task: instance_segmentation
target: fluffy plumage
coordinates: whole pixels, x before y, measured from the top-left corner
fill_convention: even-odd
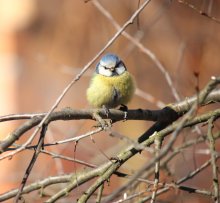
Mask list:
[[[135,88],[134,82],[132,77],[127,70],[123,62],[115,55],[111,54],[107,54],[101,59],[96,68],[96,72],[93,77],[91,81],[90,85],[87,91],[87,100],[93,107],[100,108],[104,106],[108,108],[114,108],[122,104],[127,104],[133,96]]]

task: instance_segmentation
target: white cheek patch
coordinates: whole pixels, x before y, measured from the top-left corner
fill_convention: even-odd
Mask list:
[[[120,65],[120,66],[116,68],[116,72],[119,76],[120,75],[125,72],[126,69],[125,68],[123,65]]]
[[[99,74],[101,74],[101,75],[109,77],[112,76],[112,72],[108,69],[106,69],[102,66],[100,65],[98,68]]]

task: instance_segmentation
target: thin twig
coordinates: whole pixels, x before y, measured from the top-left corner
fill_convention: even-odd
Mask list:
[[[205,12],[199,9],[195,6],[192,4],[182,0],[178,0],[178,2],[187,6],[195,11],[200,14],[216,22],[216,23],[220,23],[220,20],[215,17],[210,15],[208,10],[208,13]]]
[[[151,203],[154,203],[156,200],[156,194],[158,189],[159,177],[160,164],[160,160],[158,160],[155,164],[155,176],[154,185],[153,192],[151,198]],[[162,142],[162,140],[158,138],[156,139],[155,140],[155,151],[156,151],[155,155],[158,156],[159,156],[159,152],[161,148]]]
[[[59,154],[45,150],[41,150],[42,153],[52,156],[52,158],[59,159],[61,159],[77,163],[91,168],[95,168],[98,166],[94,164],[93,164],[77,159],[69,157]]]
[[[44,116],[47,114],[45,113],[26,113],[24,114],[13,114],[4,116],[0,116],[0,122],[4,122],[9,121],[16,120],[31,119],[35,117]]]
[[[42,128],[42,129],[39,140],[37,146],[37,147],[28,166],[26,170],[25,174],[23,178],[17,194],[15,198],[15,203],[18,203],[20,199],[20,197],[24,188],[28,178],[35,163],[42,147],[43,147],[45,135],[47,130],[47,126],[45,123]]]
[[[103,195],[104,184],[102,184],[99,189],[98,192],[96,200],[96,203],[101,203],[102,193]]]
[[[215,117],[213,117],[209,119],[208,126],[208,134],[207,132],[209,142],[211,157],[212,170],[213,176],[213,181],[214,195],[214,199],[215,203],[219,203],[219,187],[218,174],[218,170],[216,156],[215,143],[215,139],[213,137],[212,131],[213,127],[213,123],[215,119]]]
[[[82,135],[71,138],[66,139],[64,140],[56,141],[53,143],[51,144],[62,144],[70,142],[76,142],[80,141],[80,140],[90,136],[98,133],[104,130],[100,127],[101,128],[98,128],[92,131],[90,131]]]

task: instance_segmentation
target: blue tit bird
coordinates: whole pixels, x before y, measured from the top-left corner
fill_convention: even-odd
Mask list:
[[[122,60],[116,55],[112,54],[107,54],[102,57],[99,63],[97,64],[95,72],[91,80],[89,88],[87,90],[87,99],[90,105],[96,108],[106,108],[104,109],[114,108],[120,105],[126,105],[131,99],[134,93],[135,89],[135,84],[132,75],[128,72],[126,67]]]

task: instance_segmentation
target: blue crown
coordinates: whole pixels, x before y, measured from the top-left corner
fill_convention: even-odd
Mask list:
[[[117,64],[120,60],[118,56],[117,55],[108,53],[109,54],[104,55],[101,59],[100,61],[105,62],[103,63],[113,62],[113,61]]]

